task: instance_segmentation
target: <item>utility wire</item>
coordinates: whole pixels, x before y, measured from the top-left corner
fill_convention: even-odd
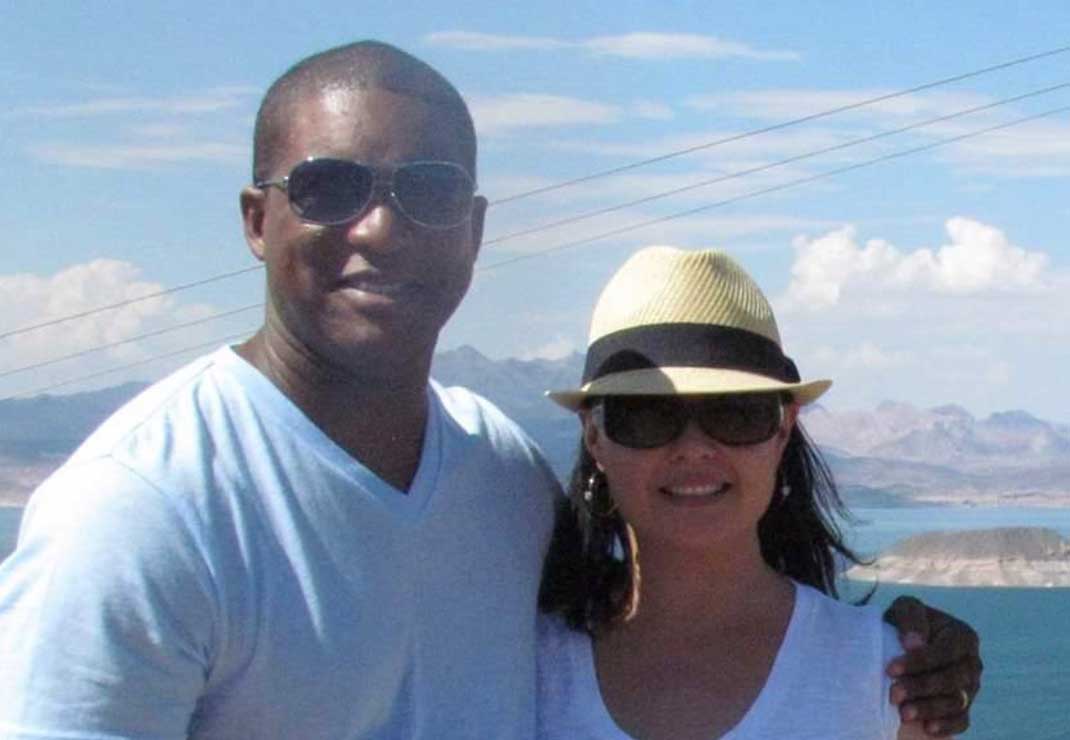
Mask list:
[[[486,271],[547,255],[651,226],[675,220],[763,195],[784,190],[895,159],[911,155],[1047,117],[1070,110],[1070,106],[1063,106],[1001,124],[937,141],[921,146],[895,152],[868,160],[743,194],[665,216],[638,222],[588,237],[563,243],[549,248],[502,260],[482,267],[479,271]]]
[[[635,162],[604,170],[557,183],[525,191],[491,201],[491,205],[497,206],[624,172],[645,166],[760,135],[904,96],[1038,60],[1070,51],[1070,46],[1064,46],[1023,57],[886,94],[843,105],[787,121],[725,137]]]
[[[48,320],[16,329],[0,332],[0,340],[34,331],[76,319],[82,318],[175,293],[210,283],[252,272],[263,268],[262,264],[255,265],[168,288],[111,304]]]
[[[1070,106],[1062,106],[1003,123],[983,128],[916,147],[887,154],[777,185],[764,188],[669,215],[638,222],[626,227],[615,229],[513,258],[476,268],[476,272],[484,272],[511,264],[533,259],[651,226],[699,213],[800,185],[830,178],[836,175],[861,169],[895,159],[939,148],[951,144],[1056,115],[1070,110]],[[251,334],[252,330],[246,333],[223,337],[120,367],[77,377],[39,388],[22,391],[8,399],[20,396],[35,396],[52,389],[92,380],[99,376],[148,364],[158,360],[220,344]],[[176,325],[169,330],[181,328]]]
[[[1054,115],[1070,110],[1070,106],[1063,106],[967,133],[877,157],[776,185],[751,191],[669,215],[637,222],[625,227],[615,229],[533,252],[475,268],[475,272],[485,272],[511,264],[541,257],[601,240],[669,221],[716,209],[720,207],[813,182],[827,179],[833,176],[883,163],[890,160],[942,147],[948,144],[973,138]],[[243,311],[261,307],[262,303],[212,315],[195,321],[159,329],[147,334],[50,360],[37,364],[0,373],[0,377],[23,371],[55,364],[62,361],[121,344],[168,333],[185,327],[204,323]],[[84,380],[91,380],[99,374],[114,372],[138,365],[126,366],[66,381],[60,384],[23,392],[19,395],[36,394],[59,386],[72,384]],[[195,348],[187,348],[179,353],[201,348],[205,344],[200,344]],[[229,337],[207,343],[214,344],[226,341]],[[953,118],[963,112],[949,114]],[[979,109],[992,107],[997,104],[992,104]],[[945,120],[950,117],[942,117],[938,120]],[[916,124],[907,128],[916,127],[922,124]],[[1068,83],[1057,87],[1068,87]]]
[[[879,96],[836,107],[784,122],[752,130],[612,168],[490,201],[490,205],[496,206],[616,174],[736,141],[761,135],[915,93],[1065,53],[1070,50],[1069,45],[1048,50]],[[154,298],[176,293],[202,285],[262,269],[260,264],[176,286],[135,298],[26,326],[0,333],[0,340],[68,321],[86,317]]]
[[[21,397],[29,397],[39,395],[58,388],[95,379],[107,375],[170,358],[207,347],[215,347],[233,340],[244,338],[256,331],[255,328],[241,333],[233,334],[164,354],[151,357],[146,359],[86,375],[76,377],[48,385],[19,392],[0,400],[10,400]]]
[[[163,328],[106,344],[96,346],[83,350],[47,360],[7,370],[0,372],[1,378],[37,369],[98,352],[172,332],[251,310],[264,307],[262,302],[223,312],[214,314],[194,320]]]
[[[627,202],[581,213],[555,221],[508,233],[483,242],[483,247],[580,222],[599,216],[659,200],[686,192],[770,170],[825,154],[846,149],[913,130],[929,126],[1062,89],[1070,88],[1070,83],[1063,83],[982,105],[860,138],[746,169],[732,172],[685,186],[657,193]]]
[[[576,222],[728,180],[739,178],[824,154],[939,123],[1069,87],[1070,83],[1062,83],[984,105],[974,107],[884,132],[805,153],[764,165],[731,173],[709,180],[649,196],[626,203],[574,216],[527,230],[506,235],[484,243],[491,244]],[[519,256],[476,268],[477,272],[494,269],[517,261],[521,261],[669,220],[676,219],[699,211],[708,210],[845,172],[956,141],[1053,114],[1050,110],[1037,116],[1021,119],[913,149],[898,152],[768,188],[750,192],[666,217],[642,222],[584,239],[570,242],[526,255]],[[261,307],[262,302],[182,323],[108,344],[95,347],[48,360],[0,372],[0,378],[51,365],[99,351],[172,332]]]

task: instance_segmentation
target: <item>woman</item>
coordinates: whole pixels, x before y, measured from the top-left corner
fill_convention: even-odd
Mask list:
[[[571,509],[559,520],[544,576],[540,630],[539,731],[544,738],[841,738],[853,740],[926,737],[916,723],[900,724],[882,666],[901,651],[894,632],[872,607],[854,607],[835,601],[836,554],[855,562],[830,517],[841,507],[828,470],[798,424],[799,408],[826,392],[831,380],[801,381],[793,362],[781,352],[779,333],[769,304],[751,278],[725,254],[652,247],[635,254],[608,283],[595,309],[582,388],[548,393],[553,400],[580,415],[583,440],[570,488]]]

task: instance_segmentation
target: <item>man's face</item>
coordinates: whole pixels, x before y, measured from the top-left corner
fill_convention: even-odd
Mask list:
[[[471,217],[455,227],[435,230],[410,221],[387,197],[376,196],[364,211],[347,223],[328,226],[305,223],[292,212],[285,192],[277,188],[245,190],[242,201],[247,241],[255,255],[265,263],[268,283],[267,340],[334,368],[356,372],[418,367],[431,356],[439,331],[467,291],[480,242],[486,201],[478,196]],[[415,98],[375,88],[362,90],[335,90],[309,96],[293,108],[271,179],[279,179],[307,157],[327,157],[359,161],[380,168],[421,160],[450,161],[469,168],[459,127],[444,122],[441,109]]]

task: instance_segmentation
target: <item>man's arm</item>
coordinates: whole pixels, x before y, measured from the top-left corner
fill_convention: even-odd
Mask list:
[[[885,613],[885,619],[897,629],[905,654],[891,662],[887,668],[889,675],[895,679],[889,699],[899,707],[901,719],[905,722],[918,721],[929,736],[942,737],[965,731],[970,724],[969,710],[980,688],[983,665],[980,657],[979,636],[970,626],[946,613],[927,606],[914,597],[905,596],[896,599]]]

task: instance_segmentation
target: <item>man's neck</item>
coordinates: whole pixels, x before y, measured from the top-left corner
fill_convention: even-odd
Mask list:
[[[408,491],[419,465],[428,411],[427,398],[429,360],[420,367],[409,366],[407,373],[377,373],[370,369],[351,369],[319,363],[313,357],[278,348],[277,343],[269,341],[263,330],[236,349],[237,353],[267,377],[329,437],[344,450],[383,480],[401,491]]]

